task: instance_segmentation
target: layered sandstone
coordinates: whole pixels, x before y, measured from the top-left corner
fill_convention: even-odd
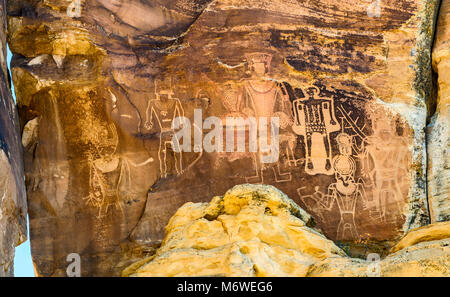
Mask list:
[[[82,275],[117,275],[133,260],[153,253],[164,237],[164,228],[178,209],[187,202],[205,202],[238,184],[248,183],[273,185],[284,192],[313,217],[326,237],[355,254],[366,254],[364,243],[369,243],[369,250],[385,253],[409,230],[429,223],[426,190],[426,136],[427,101],[432,97],[431,50],[438,0],[390,0],[369,2],[365,0],[289,1],[257,0],[172,0],[168,1],[110,0],[67,1],[63,0],[9,0],[8,5],[9,44],[14,55],[12,70],[22,126],[33,260],[38,274],[45,276],[66,275],[67,254],[80,253]],[[249,151],[250,128],[243,128],[247,143],[243,153],[235,149],[225,152],[218,135],[225,134],[223,121],[216,125],[216,150],[194,141],[196,137],[205,140],[211,129],[202,121],[211,116],[223,120],[227,117],[279,119],[279,146],[273,152],[279,158],[266,162],[261,161],[269,154],[260,149]],[[179,151],[172,120],[182,115],[191,121],[191,150]],[[202,114],[202,120],[194,120],[194,114]],[[258,133],[257,141],[265,138]]]
[[[308,276],[312,277],[325,276],[346,276],[359,277],[376,276],[397,277],[450,276],[450,222],[440,223],[412,230],[393,248],[388,256],[383,259],[368,255],[366,259],[351,258],[319,232],[307,226],[311,224],[309,216],[281,192],[270,186],[240,185],[230,190],[223,196],[213,198],[210,203],[188,203],[181,207],[171,219],[166,228],[166,236],[161,247],[154,256],[141,260],[124,270],[123,275],[140,277],[157,276],[229,276],[240,277],[259,276]]]
[[[148,263],[137,269],[135,264],[124,271],[124,275],[143,276],[287,276],[306,276],[309,266],[333,255],[346,256],[334,243],[307,225],[312,225],[312,218],[285,195],[275,188],[269,186],[241,185],[229,190],[223,197],[217,196],[209,203],[188,203],[181,207],[171,219],[166,228],[166,236],[161,247],[153,257],[148,259]]]
[[[433,222],[450,221],[450,202],[449,195],[450,189],[449,182],[450,178],[449,151],[450,141],[449,121],[450,87],[450,5],[449,1],[442,1],[439,13],[439,17],[436,30],[436,37],[433,52],[433,66],[438,78],[437,100],[429,107],[433,113],[428,128],[427,142],[428,162],[428,177],[427,181],[431,216]]]
[[[390,252],[393,253],[404,249],[422,242],[436,241],[444,239],[450,238],[450,222],[440,222],[442,223],[437,223],[418,228],[412,230],[408,233],[392,248]]]
[[[309,277],[361,277],[370,276],[393,277],[450,277],[450,222],[445,222],[430,225],[412,230],[408,233],[391,249],[390,254],[379,262],[368,261],[338,257],[331,257],[311,267],[308,273]]]
[[[10,88],[10,77],[7,68],[6,25],[6,9],[5,0],[0,1],[0,71],[0,277],[5,276],[12,276],[14,268],[13,262],[15,247],[26,240],[27,234],[26,228],[27,218],[26,220],[27,211],[24,180],[23,175],[23,163],[17,112]]]
[[[356,259],[331,257],[318,264],[314,265],[310,270],[307,276],[312,277],[365,277],[369,276],[378,277],[450,277],[450,238],[441,240],[421,243],[397,252],[388,256],[379,262],[374,262]]]

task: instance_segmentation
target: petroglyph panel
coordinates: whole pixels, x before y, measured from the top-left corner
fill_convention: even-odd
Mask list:
[[[418,49],[431,48],[432,26],[437,1],[407,0],[365,1],[264,1],[242,0],[195,1],[185,0],[158,1],[86,0],[68,9],[69,1],[13,1],[9,4],[11,48],[15,54],[13,72],[23,124],[32,121],[40,123],[26,142],[26,167],[34,258],[41,275],[64,275],[65,255],[76,252],[82,256],[82,274],[115,275],[120,270],[113,265],[123,261],[121,246],[153,247],[161,242],[168,219],[186,202],[205,202],[238,184],[249,183],[274,185],[310,213],[328,238],[352,245],[362,241],[387,246],[407,230],[428,221],[424,183],[425,173],[424,129],[431,77],[430,66]],[[39,26],[46,26],[49,32],[42,32]]]

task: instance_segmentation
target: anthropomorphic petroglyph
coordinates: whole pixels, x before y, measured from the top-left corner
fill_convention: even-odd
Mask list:
[[[330,185],[328,189],[328,196],[331,201],[330,208],[334,200],[337,203],[340,214],[340,220],[337,231],[337,239],[357,239],[359,235],[355,222],[356,210],[356,205],[359,199],[364,205],[366,198],[365,189],[361,183],[355,181],[356,163],[352,156],[352,136],[342,133],[337,136],[337,140],[340,154],[333,159],[333,167],[335,174],[336,182]]]
[[[168,87],[163,85],[159,86],[157,80],[155,83],[155,93],[156,99],[149,100],[146,112],[146,117],[145,128],[149,131],[156,130],[159,135],[160,141],[158,156],[160,164],[160,171],[161,177],[166,178],[170,173],[169,163],[171,162],[170,157],[171,152],[174,159],[173,163],[177,174],[183,173],[183,161],[182,150],[173,148],[180,145],[175,132],[172,128],[172,122],[178,117],[184,117],[184,110],[180,101],[178,98],[174,98],[174,93],[171,84]]]
[[[111,206],[121,210],[120,198],[118,194],[122,179],[121,160],[117,153],[119,141],[116,128],[113,124],[109,124],[106,129],[108,136],[93,150],[88,154],[89,178],[89,183],[90,187],[88,196],[84,198],[87,204],[97,207],[99,212],[98,215],[100,217],[105,215]]]
[[[395,122],[391,119],[387,118],[383,115],[383,111],[378,111],[372,122],[372,126],[374,134],[366,139],[367,144],[365,152],[364,165],[364,173],[369,181],[370,185],[374,187],[373,191],[380,220],[387,222],[394,222],[400,219],[398,216],[402,213],[402,198],[401,181],[406,177],[408,160],[407,155],[408,149],[403,137],[397,135]]]
[[[241,112],[248,117],[255,117],[258,121],[262,118],[279,118],[279,127],[280,131],[279,136],[280,145],[291,142],[295,142],[295,136],[289,129],[292,124],[291,111],[291,104],[286,93],[282,91],[282,85],[268,77],[271,67],[272,55],[267,53],[252,53],[245,56],[252,78],[246,79],[236,101],[237,110]],[[291,174],[282,172],[278,161],[271,164],[262,164],[260,161],[260,155],[264,153],[260,151],[254,155],[254,160],[256,175],[252,177],[247,177],[245,181],[255,183],[264,183],[264,170],[271,170],[276,182],[290,181],[292,178]],[[271,141],[269,137],[268,141]]]
[[[307,90],[307,98],[296,99],[293,103],[294,119],[295,117],[293,128],[294,132],[299,135],[304,137],[306,148],[306,158],[305,169],[307,173],[311,175],[322,174],[333,175],[333,168],[331,163],[332,157],[332,152],[330,140],[330,133],[339,131],[340,125],[336,119],[333,99],[321,97],[319,96],[320,90],[316,87],[312,87]]]
[[[98,209],[98,218],[104,217],[111,209],[122,210],[122,204],[135,200],[138,196],[131,175],[134,170],[144,167],[154,162],[152,156],[138,161],[132,156],[118,153],[119,145],[119,138],[116,126],[110,122],[105,128],[104,133],[105,137],[101,139],[101,142],[96,143],[94,148],[88,153],[89,183],[89,194],[84,199],[88,205],[92,205]]]
[[[313,194],[306,194],[302,193],[306,187],[302,187],[297,189],[297,193],[304,206],[310,211],[313,216],[321,222],[325,222],[326,220],[327,212],[323,204],[327,199],[326,194],[320,190],[320,186],[315,186]]]
[[[327,212],[331,211],[336,202],[339,213],[339,223],[337,229],[336,239],[341,240],[354,240],[360,237],[355,220],[358,200],[364,206],[367,198],[363,184],[355,181],[356,163],[352,155],[352,136],[345,133],[340,133],[336,138],[338,145],[340,154],[333,158],[332,163],[336,181],[328,186],[328,191],[326,195],[321,192],[317,186],[313,195],[301,195],[301,188],[297,190],[300,197],[306,205],[310,204],[307,199],[311,199],[315,201],[315,211],[319,214],[319,218],[323,220]]]

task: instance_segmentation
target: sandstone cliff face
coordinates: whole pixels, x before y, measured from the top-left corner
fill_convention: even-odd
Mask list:
[[[137,262],[124,270],[123,276],[232,276],[237,277],[248,276],[294,276],[298,277],[339,276],[365,277],[370,276],[384,276],[388,277],[401,276],[450,276],[450,222],[444,222],[412,230],[391,250],[389,255],[382,260],[378,258],[378,262],[373,262],[369,255],[368,260],[350,258],[339,248],[321,234],[307,226],[311,221],[309,216],[296,206],[296,204],[275,188],[267,186],[241,185],[233,188],[221,197],[216,197],[209,203],[188,203],[179,209],[166,227],[166,236],[161,247],[154,256]]]
[[[14,267],[13,263],[15,247],[26,240],[26,216],[27,212],[24,180],[23,175],[23,163],[17,112],[10,90],[10,79],[8,74],[6,56],[7,58],[6,35],[6,8],[5,1],[0,1],[0,22],[1,26],[0,35],[0,143],[0,277],[5,276],[12,276]]]
[[[438,78],[438,95],[437,102],[431,107],[436,109],[428,129],[427,149],[428,153],[428,188],[431,219],[433,222],[450,221],[450,202],[449,195],[450,189],[449,182],[450,178],[448,149],[450,144],[449,139],[449,115],[450,93],[450,5],[449,1],[442,1],[439,13],[439,17],[436,30],[436,38],[433,53],[433,66]]]
[[[67,254],[81,254],[82,275],[118,275],[130,261],[152,253],[164,237],[164,228],[179,207],[188,202],[205,202],[238,184],[246,183],[275,185],[310,214],[326,237],[358,254],[363,242],[383,254],[409,230],[429,223],[426,189],[427,160],[425,131],[428,101],[432,96],[431,50],[438,0],[389,0],[371,3],[364,0],[288,1],[225,0],[115,1],[102,0],[70,1],[60,0],[9,0],[8,5],[9,44],[14,54],[12,69],[22,124],[32,252],[39,275],[65,275]],[[279,147],[271,151],[277,158],[263,163],[268,154],[260,149],[249,151],[250,127],[242,127],[246,139],[244,153],[232,145],[225,152],[226,116],[246,119],[279,118]],[[189,136],[173,141],[176,130],[171,124],[180,115],[190,120]],[[215,128],[202,121],[211,116],[217,117]],[[215,132],[216,140],[207,146],[211,130]],[[264,139],[258,126],[256,140]]]

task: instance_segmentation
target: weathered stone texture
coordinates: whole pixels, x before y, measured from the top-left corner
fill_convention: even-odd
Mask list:
[[[65,275],[67,254],[80,253],[82,262],[82,275],[118,275],[131,260],[151,253],[164,237],[164,228],[177,209],[187,202],[205,202],[238,184],[271,184],[284,192],[313,217],[326,237],[355,252],[362,242],[370,242],[374,249],[386,251],[410,229],[427,224],[429,220],[426,192],[426,104],[431,95],[431,49],[437,0],[381,0],[379,13],[365,0],[294,1],[252,0],[172,0],[168,1],[110,0],[73,1],[82,5],[67,13],[70,0],[9,0],[8,4],[9,40],[14,56],[12,69],[22,124],[33,258],[39,275]],[[173,138],[176,131],[171,125],[174,118],[184,115],[192,124],[192,137],[205,138],[210,131],[201,121],[194,121],[195,110],[206,117],[279,118],[279,158],[264,164],[262,149],[243,152],[208,152],[191,143],[192,151],[177,152]],[[222,122],[215,127],[219,133],[226,125]],[[251,128],[241,127],[246,137]]]
[[[372,262],[357,259],[332,257],[312,267],[307,275],[310,277],[364,277],[369,276],[392,277],[450,277],[450,238],[440,240],[420,243],[390,255],[384,259],[380,261],[380,265],[378,268],[374,267]]]
[[[232,276],[237,277],[248,276],[350,276],[354,277],[381,276],[391,277],[396,276],[450,276],[450,222],[440,223],[412,230],[393,248],[390,254],[379,262],[371,262],[369,255],[368,260],[351,258],[321,234],[307,226],[310,218],[296,204],[275,188],[267,186],[241,185],[233,188],[221,197],[214,197],[210,203],[188,203],[179,209],[167,226],[165,239],[155,255],[134,264],[123,271],[123,276]]]
[[[1,0],[0,5],[0,100],[0,276],[12,276],[14,268],[13,264],[15,247],[26,240],[26,216],[27,212],[24,180],[23,175],[23,165],[22,152],[20,144],[20,134],[17,111],[10,89],[10,79],[7,68],[6,25],[6,8],[5,1]]]
[[[166,236],[161,247],[146,265],[134,271],[135,265],[124,271],[125,275],[132,273],[136,276],[275,276],[305,276],[311,265],[334,254],[345,256],[344,252],[321,234],[307,226],[312,223],[312,218],[301,209],[290,199],[274,187],[250,185],[241,185],[233,188],[221,197],[216,197],[209,203],[188,203],[179,209],[166,227]]]
[[[440,222],[442,223],[437,223],[418,228],[412,230],[408,233],[392,248],[390,252],[393,253],[406,248],[417,244],[422,242],[433,241],[450,238],[450,222]]]
[[[450,189],[449,181],[450,179],[449,150],[450,142],[449,119],[450,97],[450,1],[442,1],[439,13],[439,17],[436,30],[436,38],[433,53],[433,66],[438,78],[438,90],[437,101],[432,103],[431,108],[435,110],[434,114],[428,127],[427,143],[428,161],[428,192],[431,216],[433,222],[450,221],[450,201],[449,197]]]

